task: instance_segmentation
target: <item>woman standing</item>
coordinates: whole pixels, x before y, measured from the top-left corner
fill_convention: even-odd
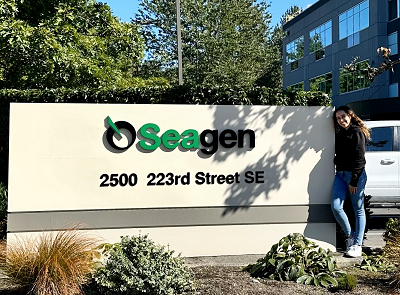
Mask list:
[[[367,128],[360,118],[347,106],[341,106],[334,111],[335,141],[335,155],[334,162],[336,166],[336,173],[333,186],[331,205],[334,216],[343,230],[347,237],[346,242],[346,254],[351,257],[357,257],[362,255],[362,244],[366,221],[364,206],[364,193],[367,177],[365,171],[365,160],[366,138],[370,140],[370,134]],[[355,215],[355,231],[352,231],[348,218],[343,209],[343,203],[349,194],[352,203]]]

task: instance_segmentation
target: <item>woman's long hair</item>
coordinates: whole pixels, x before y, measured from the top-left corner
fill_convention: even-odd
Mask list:
[[[333,118],[334,122],[335,129],[339,127],[340,127],[337,121],[336,114],[339,111],[343,111],[351,118],[351,122],[359,126],[363,132],[366,138],[369,140],[371,139],[369,130],[362,120],[354,113],[354,111],[347,106],[340,106],[339,108],[335,109]]]

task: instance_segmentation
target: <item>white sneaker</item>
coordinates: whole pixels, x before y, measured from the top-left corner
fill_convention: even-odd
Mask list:
[[[349,238],[345,240],[346,248],[346,252],[345,250],[346,254],[350,249],[351,246],[353,246],[355,241],[354,238]]]
[[[361,257],[362,255],[362,249],[361,245],[352,245],[348,251],[346,253],[348,256],[353,257]]]

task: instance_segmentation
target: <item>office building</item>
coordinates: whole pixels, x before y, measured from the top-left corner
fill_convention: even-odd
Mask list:
[[[395,60],[399,59],[398,36],[400,29],[400,0],[320,0],[285,24],[283,28],[287,35],[283,45],[283,88],[325,91],[332,99],[334,107],[349,104],[364,113],[364,118],[395,118],[400,119],[399,86],[400,74],[400,65],[394,66],[394,72],[388,71],[382,73],[371,83],[360,71],[368,66],[377,67],[382,63],[383,58],[377,54],[377,48],[384,47],[392,49],[390,59]],[[358,71],[348,72],[343,69],[344,65],[350,63],[354,57],[360,57],[357,66]]]

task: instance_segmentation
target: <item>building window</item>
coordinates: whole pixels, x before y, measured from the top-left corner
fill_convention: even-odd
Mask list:
[[[362,2],[343,13],[339,15],[339,40],[343,39],[347,37],[348,39],[348,47],[353,46],[360,43],[359,31],[363,30],[369,26],[369,0]]]
[[[389,0],[389,19],[392,20],[397,18],[400,17],[400,0]]]
[[[309,51],[310,53],[315,52],[316,61],[317,60],[322,58],[325,56],[325,52],[324,48],[327,46],[332,44],[332,21],[328,21],[328,22],[310,31],[309,36],[310,42],[309,47]]]
[[[391,55],[395,55],[398,54],[398,43],[397,32],[393,33],[388,36],[388,47],[391,51]]]
[[[304,37],[302,36],[291,42],[286,45],[286,64],[291,64],[291,69],[292,71],[298,68],[298,60],[302,58],[304,54]]]
[[[356,64],[357,70],[354,72],[348,72],[347,70],[341,69],[340,72],[340,94],[369,87],[370,83],[370,82],[365,76],[362,72],[362,70],[367,69],[369,64],[367,59],[364,61],[360,62]]]
[[[331,72],[326,74],[310,79],[310,91],[321,91],[329,95],[330,96],[332,96],[332,74]]]
[[[390,84],[389,87],[389,97],[398,97],[398,83],[392,83],[394,84]]]
[[[291,91],[303,91],[304,89],[304,82],[299,82],[301,83],[294,84],[290,86],[287,86],[286,90]]]

